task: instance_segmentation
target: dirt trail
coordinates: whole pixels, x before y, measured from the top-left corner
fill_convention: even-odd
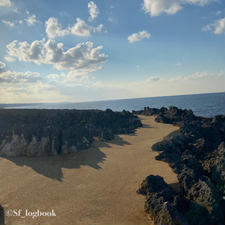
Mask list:
[[[176,176],[166,163],[155,160],[156,152],[151,151],[151,146],[173,131],[179,129],[171,125],[163,124],[154,122],[154,118],[141,116],[144,127],[137,130],[135,134],[131,135],[119,135],[113,141],[105,143],[96,142],[92,148],[75,154],[64,156],[33,158],[22,158],[22,157],[11,159],[0,158],[0,203],[3,207],[5,211],[5,224],[8,225],[146,225],[150,223],[144,212],[144,197],[136,194],[137,187],[147,175],[151,174],[163,176],[167,182],[172,184],[177,182]],[[7,216],[8,209],[22,209],[22,215],[25,215],[25,210],[34,211],[38,209],[41,211],[50,211],[54,209],[57,217],[40,217],[32,219],[31,217],[22,218],[17,216]]]

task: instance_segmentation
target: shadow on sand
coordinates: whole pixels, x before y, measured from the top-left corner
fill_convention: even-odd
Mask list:
[[[46,177],[60,181],[63,179],[63,175],[62,168],[71,169],[78,169],[82,166],[89,166],[97,170],[101,169],[100,163],[103,163],[106,158],[106,154],[100,150],[100,147],[105,147],[110,148],[110,144],[115,144],[119,146],[128,145],[130,144],[118,136],[116,136],[114,140],[107,142],[98,142],[94,143],[92,147],[86,150],[82,150],[78,152],[65,155],[52,156],[40,157],[3,157],[21,167],[26,166],[32,168],[36,172]]]

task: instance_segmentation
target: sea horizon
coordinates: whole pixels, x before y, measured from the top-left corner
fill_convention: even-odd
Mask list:
[[[123,100],[140,99],[152,98],[167,97],[185,96],[197,95],[214,94],[218,94],[225,93],[225,91],[221,92],[222,91],[218,92],[206,92],[200,93],[182,94],[167,95],[157,96],[152,96],[148,97],[148,96],[143,97],[139,97],[119,98],[102,99],[98,100],[76,101],[68,101],[44,102],[27,102],[11,103],[7,103],[1,102],[0,104],[0,108],[1,106],[2,105],[16,105],[39,104],[57,104],[72,103],[76,103],[74,104],[81,103],[87,103],[96,102],[113,101]]]
[[[70,109],[85,110],[92,109],[103,110],[110,109],[114,111],[121,111],[125,110],[130,111],[140,110],[147,106],[151,108],[157,108],[173,106],[184,109],[191,109],[196,115],[209,117],[222,114],[225,114],[225,92],[218,92],[216,93],[207,93],[184,95],[163,96],[155,97],[132,98],[124,99],[118,99],[97,101],[77,102],[70,102],[48,103],[38,103],[4,104],[0,104],[0,108],[14,109]]]

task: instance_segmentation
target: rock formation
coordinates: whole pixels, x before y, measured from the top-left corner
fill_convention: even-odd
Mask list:
[[[0,156],[12,157],[13,156],[32,156],[51,155],[64,154],[79,151],[79,150],[88,148],[94,140],[94,138],[109,140],[113,138],[115,134],[121,134],[133,132],[138,127],[142,125],[139,119],[131,113],[126,111],[120,112],[114,112],[111,110],[102,111],[98,110],[56,110],[22,109],[0,109]]]
[[[168,224],[173,225],[181,225],[185,224],[192,225],[225,225],[225,155],[224,140],[225,116],[221,115],[210,118],[199,117],[195,116],[191,110],[184,110],[173,107],[168,109],[164,108],[158,109],[145,108],[145,110],[136,112],[138,114],[151,115],[155,115],[155,120],[159,122],[174,124],[180,126],[179,130],[169,135],[162,141],[154,145],[153,150],[160,152],[156,159],[168,162],[169,164],[178,175],[180,189],[176,192],[171,189],[160,177],[148,176],[141,186],[137,193],[146,195],[146,203],[145,208],[152,218],[156,225]]]

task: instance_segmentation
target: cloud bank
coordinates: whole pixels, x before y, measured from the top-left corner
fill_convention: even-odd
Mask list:
[[[92,42],[88,42],[80,43],[73,47],[65,51],[63,48],[63,43],[57,43],[53,40],[48,40],[46,43],[45,40],[36,40],[30,44],[27,42],[19,42],[16,40],[7,45],[8,52],[8,56],[16,58],[20,61],[28,62],[32,62],[39,65],[42,64],[49,64],[54,66],[58,70],[62,70],[79,71],[87,73],[95,71],[101,68],[100,64],[107,60],[107,55],[100,52],[102,50],[102,46],[97,46],[99,47],[94,48]]]

